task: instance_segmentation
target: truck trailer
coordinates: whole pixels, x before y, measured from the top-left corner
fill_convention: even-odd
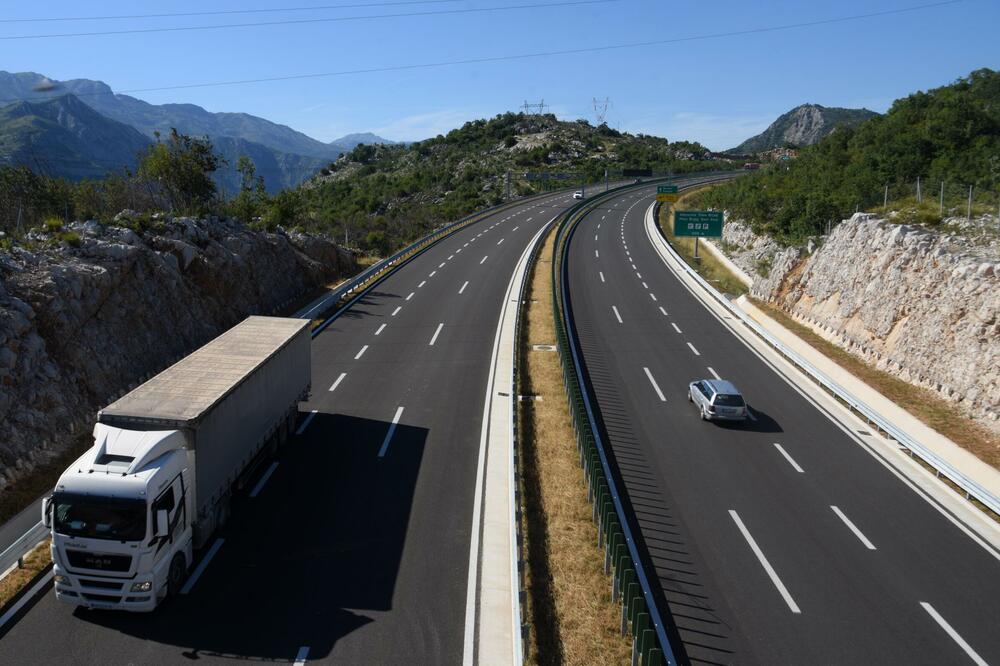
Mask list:
[[[196,550],[203,546],[215,530],[227,524],[231,495],[247,481],[252,471],[287,437],[297,417],[299,401],[307,399],[311,385],[310,321],[301,319],[251,316],[98,412],[93,446],[62,473],[51,496],[42,501],[43,522],[50,528],[55,594],[59,601],[93,608],[152,611],[162,599],[180,592]]]

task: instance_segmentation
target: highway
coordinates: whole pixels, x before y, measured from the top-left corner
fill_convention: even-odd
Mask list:
[[[359,663],[461,663],[463,658],[473,505],[486,384],[499,313],[515,264],[537,232],[574,200],[563,191],[498,212],[442,240],[385,279],[355,303],[313,340],[312,398],[302,405],[298,432],[235,503],[231,522],[208,551],[207,566],[188,581],[189,592],[148,615],[84,610],[57,603],[49,587],[1,637],[0,663],[156,664],[185,662],[220,663],[236,660]]]
[[[668,609],[683,660],[699,664],[1000,664],[1000,555],[913,488],[860,443],[868,433],[842,428],[745,345],[690,293],[655,251],[642,222],[656,190],[647,187],[600,204],[577,225],[568,248],[569,297],[589,384],[596,398],[604,441],[609,442],[634,518],[644,559],[657,581],[661,609]],[[685,396],[688,382],[715,376],[733,381],[745,394],[755,419],[737,426],[703,422]]]

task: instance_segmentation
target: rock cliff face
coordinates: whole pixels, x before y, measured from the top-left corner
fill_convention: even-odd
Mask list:
[[[36,235],[33,242],[44,249],[0,251],[0,488],[72,444],[72,430],[90,429],[97,408],[252,313],[267,314],[311,289],[355,270],[353,257],[324,238],[295,234],[252,232],[236,222],[179,218],[160,223],[157,230],[138,233],[125,227],[103,227],[93,222],[70,225],[81,236],[77,248]]]
[[[865,109],[849,109],[823,106],[814,104],[803,104],[780,116],[762,133],[747,140],[728,152],[739,154],[757,153],[789,145],[801,147],[814,144],[833,131],[839,125],[856,125],[879,114]]]
[[[754,278],[751,294],[778,306],[829,339],[882,370],[929,389],[958,404],[969,415],[1000,431],[1000,256],[991,245],[971,245],[960,236],[938,233],[914,226],[894,224],[860,213],[838,225],[819,247],[780,249],[773,241],[755,235],[739,222],[727,223],[722,245],[730,258]]]

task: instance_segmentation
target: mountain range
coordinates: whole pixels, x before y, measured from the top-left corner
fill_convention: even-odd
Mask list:
[[[853,109],[821,106],[816,104],[803,104],[780,116],[762,133],[750,138],[726,152],[733,154],[746,155],[784,147],[801,147],[814,144],[840,126],[855,126],[879,114],[866,109]]]
[[[128,95],[117,94],[104,82],[86,79],[57,81],[36,73],[13,73],[0,71],[0,103],[31,103],[17,112],[18,123],[10,126],[6,114],[0,125],[0,145],[20,146],[21,153],[0,149],[0,162],[15,162],[23,155],[24,145],[34,146],[36,155],[42,147],[55,152],[46,152],[49,173],[76,179],[95,173],[89,165],[120,167],[134,164],[134,156],[123,161],[117,147],[136,143],[128,128],[153,141],[157,132],[165,136],[175,127],[181,133],[199,137],[207,136],[230,165],[216,174],[223,191],[232,191],[239,182],[235,167],[239,155],[247,155],[253,159],[268,189],[272,192],[301,183],[325,165],[361,143],[392,143],[373,134],[352,134],[326,144],[284,125],[245,113],[215,113],[193,104],[151,104]],[[70,152],[84,150],[71,156],[57,147],[67,131],[76,132],[76,136],[101,134],[116,148],[105,155],[100,143],[74,143]],[[62,133],[53,133],[50,116],[60,106],[66,116],[75,119],[71,126],[62,127]],[[47,114],[31,121],[25,120],[25,112],[44,108]],[[80,103],[97,114],[82,114]],[[113,128],[120,130],[120,136],[113,136]],[[49,101],[53,106],[38,107]],[[24,128],[29,125],[33,127],[30,133]],[[73,157],[64,165],[62,160]],[[32,143],[26,143],[30,134]],[[96,123],[92,129],[86,125]]]

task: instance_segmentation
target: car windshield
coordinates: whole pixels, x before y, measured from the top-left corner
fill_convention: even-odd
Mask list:
[[[714,403],[716,406],[735,407],[740,407],[745,405],[743,398],[740,395],[720,394],[715,397]]]
[[[54,528],[57,533],[70,536],[125,541],[142,541],[146,535],[146,503],[140,500],[65,494],[56,494],[53,499],[54,509]]]

